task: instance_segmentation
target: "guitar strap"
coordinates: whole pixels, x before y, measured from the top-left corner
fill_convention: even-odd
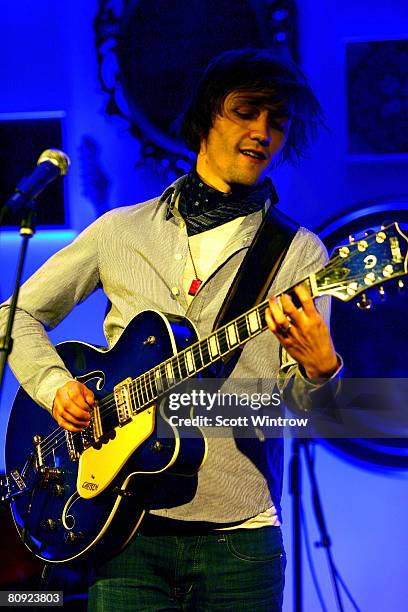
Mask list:
[[[240,266],[214,323],[213,331],[221,327],[258,304],[266,298],[267,292],[278,272],[291,243],[300,225],[284,213],[271,204],[267,211],[247,253]],[[232,371],[231,356],[223,363],[228,365],[228,370]],[[233,353],[234,366],[242,349]]]

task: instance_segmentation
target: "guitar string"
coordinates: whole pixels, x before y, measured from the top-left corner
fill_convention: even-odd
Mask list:
[[[209,363],[204,363],[200,346],[206,344],[208,353],[211,358],[208,342],[211,337],[217,337],[222,331],[227,335],[226,328],[234,324],[240,337],[244,335],[240,332],[245,331],[246,336],[236,344],[236,348],[245,343],[250,339],[263,332],[265,323],[264,318],[260,327],[254,332],[248,331],[248,316],[257,310],[264,317],[268,301],[264,302],[231,322],[207,338],[197,342],[136,378],[132,382],[130,393],[131,399],[137,406],[133,414],[136,414],[144,408],[147,408],[155,401],[185,380],[189,378],[189,374],[197,373],[206,368],[222,357],[226,353],[219,352]],[[155,374],[162,368],[165,374],[165,364],[172,362],[176,365],[181,375],[181,379],[171,379],[166,389],[158,390],[157,385],[158,381]],[[50,436],[42,441],[44,457],[53,451],[47,452],[50,444],[53,450],[65,443],[65,430],[58,428]],[[100,413],[101,418],[109,414],[117,413],[117,409],[114,394],[110,394],[99,402],[99,408],[104,408]],[[194,368],[194,372],[188,373],[187,364],[183,365],[187,375],[183,375],[180,365],[181,358],[189,351],[194,355],[194,362],[198,356],[203,365]],[[71,432],[74,437],[81,436],[82,432]],[[149,385],[153,392],[153,396],[149,399]],[[60,442],[56,447],[55,442]],[[146,395],[147,401],[143,400]],[[156,391],[152,390],[154,385]],[[142,403],[139,402],[142,397]],[[170,382],[176,380],[177,382]]]
[[[357,256],[361,256],[363,252],[356,250],[350,252],[346,258],[342,257],[338,254],[338,255],[329,260],[324,269],[324,273],[330,272],[334,268],[335,268],[337,264],[341,259],[344,264]],[[100,402],[99,407],[103,407],[107,409],[103,412],[99,414],[102,416],[106,413],[109,408],[115,404],[114,395],[110,394],[105,400]],[[157,369],[157,365],[153,370],[145,373],[139,377],[134,382],[136,389],[133,393],[133,398],[137,397],[138,400],[137,380],[143,377],[148,378],[145,382],[145,388],[147,382],[151,385],[153,381],[149,378],[153,372]],[[337,281],[337,282],[329,284],[324,285],[324,289],[332,289],[336,287],[336,285],[341,287],[345,283]],[[376,241],[375,235],[372,235],[367,241],[368,243]],[[50,442],[52,437],[53,433],[41,443]],[[325,275],[319,273],[323,271],[316,272],[316,278],[321,278]],[[347,277],[348,283],[353,282],[356,277]],[[141,382],[139,394],[140,393],[143,400],[143,387]],[[189,348],[192,352],[194,346],[199,343],[195,343]],[[238,324],[238,318],[236,320],[230,323],[230,325],[233,323]],[[165,368],[165,364],[173,358],[171,358],[162,364]],[[242,322],[244,323],[246,328],[246,323],[245,318]],[[245,340],[249,340],[251,336],[248,336]],[[222,355],[219,355],[215,358],[217,359]],[[209,365],[215,361],[211,360]],[[251,311],[245,314],[248,316]],[[259,306],[259,310],[260,309],[263,304]],[[387,245],[389,240],[388,236]],[[357,278],[361,276],[359,274]],[[209,339],[207,338],[207,344]],[[146,394],[148,398],[148,393],[146,393]],[[78,432],[72,432],[75,433],[80,433]],[[288,293],[290,290],[288,288]],[[221,329],[225,329],[226,325],[225,327]],[[143,406],[146,404],[144,402]],[[337,252],[340,253],[340,250]],[[368,250],[368,246],[367,248],[366,250]],[[388,228],[383,228],[386,229]],[[244,316],[246,319],[245,315]],[[217,330],[220,331],[222,330]],[[159,368],[160,370],[160,365]],[[181,374],[181,369],[180,372]]]
[[[181,352],[141,375],[132,381],[131,398],[139,403],[139,394],[143,399],[143,382],[145,389],[145,395],[149,400],[138,406],[139,410],[159,398],[154,396],[150,401],[147,389],[149,384],[153,391],[152,385],[158,383],[154,373],[160,370],[160,366],[165,370],[165,364],[175,361],[180,373],[182,373],[179,363],[180,358],[185,355],[188,350],[193,354],[194,349],[198,349],[201,361],[203,361],[199,344],[206,342],[209,354],[211,355],[209,350],[208,343],[211,337],[216,337],[221,332],[225,332],[227,337],[226,329],[234,323],[240,336],[240,325],[246,332],[248,331],[247,318],[253,312],[257,310],[264,315],[261,311],[262,308],[266,309],[267,301],[266,301],[219,329],[216,334],[212,334],[207,338],[197,342]],[[114,394],[110,394],[99,402],[99,408],[104,408],[100,413],[100,417],[106,416],[109,412],[111,408],[116,407]],[[361,255],[361,251],[355,251],[350,253],[346,259],[338,255],[330,260],[323,270],[326,274],[330,269],[334,268],[336,263],[341,260],[345,263],[355,256]],[[55,437],[58,437],[62,428],[58,428],[41,442],[41,450],[46,454],[50,443],[54,448]],[[336,287],[344,287],[344,281],[338,281],[330,284],[322,285],[326,289],[332,289]],[[212,364],[222,356],[220,352],[215,358],[201,368],[194,368],[194,373],[196,373]],[[264,330],[260,329],[244,338],[243,342],[237,343],[237,347]],[[348,284],[356,279],[361,278],[361,273],[353,277],[348,276],[347,279]],[[317,279],[324,277],[322,269],[315,274]],[[162,392],[166,393],[175,386],[170,384],[168,388]],[[184,366],[188,379],[189,373],[186,363]],[[65,439],[65,430],[62,430],[62,435]],[[139,390],[136,381],[140,381]],[[81,432],[70,432],[74,434],[81,434]],[[383,282],[390,279],[385,279],[376,283]],[[371,288],[374,284],[366,288]],[[291,291],[290,287],[287,292]],[[143,378],[145,379],[142,383]]]
[[[155,373],[161,369],[165,372],[165,365],[173,361],[177,367],[182,378],[188,378],[188,372],[185,364],[186,375],[183,374],[179,363],[188,351],[196,353],[196,358],[200,353],[202,365],[195,369],[195,373],[210,366],[215,361],[222,357],[224,353],[220,353],[208,362],[204,362],[201,350],[197,350],[202,343],[208,343],[208,338],[217,336],[213,333],[210,337],[197,342],[177,354],[172,356],[157,366],[155,366],[132,381],[132,386],[136,388],[131,390],[133,398],[137,398],[139,404],[138,392],[143,399],[143,386],[145,390],[144,393],[148,400],[143,402],[140,407],[148,406],[154,398],[150,398],[146,389],[153,384],[156,385],[157,381]],[[114,394],[110,394],[99,402],[99,408],[109,408],[116,405],[114,398]],[[248,327],[244,317],[240,322],[239,317],[235,322],[239,336],[243,336],[242,331],[248,334]],[[264,302],[257,307],[263,315],[268,303]],[[51,439],[53,434],[59,431],[58,428],[40,443],[43,444]],[[176,385],[170,383],[167,389],[162,390],[166,393]],[[248,335],[240,342],[244,343],[252,337]],[[263,331],[260,327],[252,336]],[[170,380],[177,380],[178,385],[182,380],[174,378]],[[101,415],[107,414],[107,410],[102,410]],[[224,331],[222,327],[217,333]],[[210,354],[207,346],[207,350],[210,356]],[[81,432],[72,432],[76,434]]]
[[[213,334],[206,339],[199,341],[163,362],[159,365],[144,373],[132,381],[132,387],[135,388],[130,390],[131,400],[137,400],[138,406],[133,414],[148,406],[159,398],[161,393],[166,393],[173,388],[188,378],[188,371],[185,363],[186,375],[175,384],[169,384],[168,388],[162,391],[156,397],[153,391],[153,398],[149,399],[148,385],[153,389],[152,384],[156,386],[157,380],[155,376],[155,372],[160,371],[160,367],[165,368],[165,364],[173,361],[178,368],[181,375],[180,360],[188,350],[192,353],[197,348],[202,363],[202,355],[199,344],[203,343],[207,343],[207,349],[210,355],[208,342],[211,337],[217,337]],[[66,442],[65,437],[65,429],[58,428],[40,443],[44,458],[57,448]],[[267,300],[244,315],[242,315],[216,332],[218,333],[226,330],[231,324],[235,324],[240,337],[241,335],[240,331],[244,331],[248,335],[248,329],[247,318],[250,314],[258,309],[260,314],[264,315],[267,305]],[[114,398],[114,394],[110,394],[99,402],[99,408],[103,409],[100,413],[100,418],[108,416],[109,412],[113,414],[116,410],[116,403]],[[194,374],[208,367],[217,360],[222,357],[223,353],[218,353],[214,359],[201,367],[195,369]],[[237,347],[264,330],[262,326],[254,333],[249,332],[249,335],[236,345]],[[148,401],[145,401],[140,405],[139,394],[144,401],[143,393],[143,385],[144,387],[144,393]],[[83,432],[71,432],[75,437],[80,436]],[[139,390],[137,384],[140,380]],[[332,286],[340,285],[336,283]],[[55,442],[59,442],[56,447]]]
[[[203,343],[207,344],[207,351],[211,357],[207,341],[212,337],[216,337],[217,334],[213,334],[206,339],[199,341],[163,362],[159,365],[144,373],[132,381],[132,387],[130,391],[131,400],[138,405],[132,415],[148,407],[153,402],[160,398],[160,395],[167,393],[170,389],[174,388],[184,380],[188,379],[189,375],[186,364],[184,366],[187,376],[183,376],[180,366],[180,360],[189,350],[192,354],[196,348],[196,354],[194,361],[198,356],[203,363],[202,352],[199,345]],[[157,388],[157,380],[155,373],[162,368],[165,372],[165,364],[173,361],[183,378],[175,384],[170,382],[167,388],[160,391]],[[58,428],[41,442],[41,449],[44,458],[57,448],[66,442],[65,435],[65,429]],[[217,333],[225,331],[227,336],[226,327],[235,324],[239,337],[243,331],[248,335],[248,325],[247,318],[251,312],[258,310],[264,317],[267,304],[267,300],[251,311],[231,322],[226,326],[217,331]],[[106,417],[109,413],[113,414],[117,409],[114,394],[110,394],[99,402],[100,414],[100,418]],[[216,361],[221,358],[224,353],[219,353],[208,363],[204,364],[198,368],[196,366],[193,373],[197,373],[206,368]],[[264,320],[260,328],[254,332],[249,332],[249,335],[237,344],[236,348],[264,330]],[[148,388],[149,384],[153,392],[153,397],[149,399],[149,393]],[[80,436],[83,432],[71,432],[75,437]],[[142,399],[142,404],[140,404],[139,394]],[[153,391],[153,384],[156,388],[156,392]],[[144,394],[148,399],[144,402]]]
[[[165,364],[171,361],[175,356],[171,358],[162,363],[162,364],[143,374],[132,382],[135,387],[135,391],[131,391],[133,398],[137,398],[139,402],[139,392],[143,400],[143,387],[141,382],[139,390],[138,391],[137,384],[137,380],[144,378],[146,379],[144,384],[146,389],[146,381],[151,385],[157,382],[154,372],[158,369],[160,372],[160,368],[162,365],[165,369]],[[341,260],[345,263],[356,256],[358,256],[365,252],[364,250],[363,252],[356,250],[352,250],[348,255],[348,257],[342,257],[338,254],[337,256],[331,258],[323,269],[315,273],[317,279],[324,277],[327,272],[336,267],[337,262]],[[114,395],[110,394],[99,403],[99,407],[104,407],[108,409],[115,404]],[[329,284],[324,285],[325,289],[333,288],[344,285],[344,282],[337,282]],[[181,356],[181,353],[189,350],[193,352],[195,348],[201,349],[198,345],[200,343],[196,343],[192,345],[192,346],[178,354]],[[52,438],[60,429],[57,429],[46,438],[42,443],[43,444],[48,441],[51,442]],[[246,317],[252,312],[250,311],[244,315],[241,323],[245,323],[245,327],[247,327]],[[367,243],[376,241],[376,235],[368,237]],[[234,324],[239,324],[239,318],[229,323],[229,325]],[[353,282],[354,278],[349,276],[347,279],[348,283]],[[258,306],[259,310],[261,310],[261,308],[265,303],[265,302]],[[225,326],[219,330],[219,333],[221,330],[225,331],[227,326]],[[245,341],[251,338],[251,334],[243,340]],[[106,414],[107,410],[103,411],[105,412],[100,413],[101,415]],[[205,339],[208,345],[209,338]],[[216,356],[217,360],[221,355],[220,354]],[[201,357],[202,362],[202,357],[201,350],[199,350]],[[367,287],[368,288],[374,286],[374,282],[372,285]],[[389,237],[387,238],[387,245],[389,241]],[[215,361],[211,360],[209,365]],[[188,375],[188,370],[186,367],[186,372]],[[383,229],[387,230],[389,226]],[[382,281],[377,281],[376,285],[377,284]],[[153,398],[147,402],[153,401]],[[145,402],[141,407],[147,404]],[[340,248],[337,252],[340,253]],[[291,289],[286,290],[289,292]],[[357,278],[361,276],[359,274]],[[179,365],[178,367],[181,373]],[[80,433],[78,432],[72,432],[75,433]],[[167,388],[166,392],[169,390]],[[146,393],[146,394],[148,398],[148,394]],[[365,249],[368,250],[368,247]],[[196,372],[200,370],[196,370]],[[370,246],[370,244],[367,245]],[[171,386],[168,387],[171,388]]]
[[[162,395],[166,394],[172,388],[174,388],[188,378],[188,374],[186,366],[185,367],[187,376],[183,376],[182,372],[178,363],[181,356],[190,350],[199,349],[199,344],[203,342],[208,342],[208,338],[193,344],[176,355],[171,357],[157,366],[146,372],[131,382],[136,389],[131,389],[132,400],[137,399],[138,407],[136,413],[143,408],[148,407]],[[149,398],[148,391],[144,392],[149,401],[144,401],[140,406],[139,402],[139,398],[137,394],[140,393],[143,400],[142,387],[142,382],[137,389],[137,381],[145,377],[144,386],[146,390],[149,384],[153,391],[152,384],[156,386],[157,380],[154,373],[162,367],[164,371],[165,364],[172,361],[175,361],[182,377],[181,379],[170,379],[178,381],[174,384],[170,383],[167,389],[162,390],[156,397]],[[44,457],[48,455],[48,448],[51,444],[53,450],[59,446],[55,447],[55,442],[59,441],[62,445],[65,441],[65,430],[58,428],[41,442],[41,449],[44,453]],[[113,394],[110,394],[99,403],[99,407],[105,408],[100,412],[100,416],[107,416],[109,412],[114,413],[116,409],[116,404]],[[224,353],[220,353],[208,363],[203,363],[202,352],[199,350],[200,359],[202,363],[201,367],[196,367],[194,373],[197,373],[206,368],[222,357]],[[240,317],[235,321],[238,335],[243,336],[240,332],[244,331],[248,335],[248,327],[243,314],[243,319],[239,321]],[[263,331],[262,325],[257,331],[249,335],[234,347],[235,348]],[[257,307],[263,316],[267,306],[266,300]],[[78,434],[81,435],[81,432],[70,432],[74,435]],[[55,437],[61,436],[60,439],[56,441]],[[225,328],[220,328],[217,332],[218,333]],[[228,326],[232,324],[231,321]]]

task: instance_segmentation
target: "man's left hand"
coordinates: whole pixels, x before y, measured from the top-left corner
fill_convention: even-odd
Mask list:
[[[269,307],[266,312],[266,321],[268,326],[288,353],[292,357],[302,366],[308,378],[313,379],[328,378],[334,374],[339,365],[337,357],[327,324],[314,305],[314,301],[305,287],[300,285],[295,288],[295,292],[301,304],[301,308],[297,308],[289,295],[283,294],[279,300],[274,297],[269,299]]]

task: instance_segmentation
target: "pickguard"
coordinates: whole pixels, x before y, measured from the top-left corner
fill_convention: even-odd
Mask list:
[[[97,447],[92,446],[84,450],[79,460],[77,486],[78,494],[85,499],[89,499],[101,493],[111,483],[128,460],[139,446],[153,433],[155,426],[155,407],[153,406],[133,417],[131,421],[127,423],[122,427],[116,427],[111,438]]]

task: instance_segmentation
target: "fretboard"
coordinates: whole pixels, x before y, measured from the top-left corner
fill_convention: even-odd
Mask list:
[[[137,407],[134,411],[138,412],[149,406],[179,384],[193,377],[213,364],[242,346],[267,328],[265,313],[268,307],[268,299],[215,331],[205,338],[195,343],[130,382],[130,388]],[[313,274],[302,282],[312,296],[316,297],[317,291],[313,291]],[[296,302],[297,298],[293,287],[286,291]]]

